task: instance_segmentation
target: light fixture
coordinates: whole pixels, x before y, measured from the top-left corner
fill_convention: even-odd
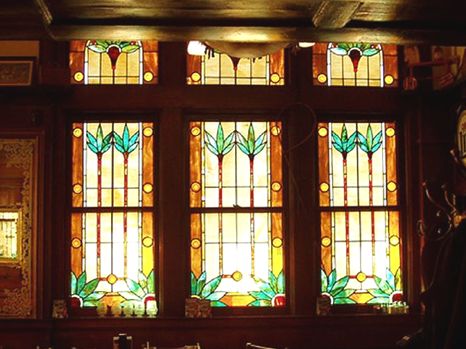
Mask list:
[[[202,42],[198,41],[189,41],[187,50],[190,55],[201,56],[202,56],[206,53],[207,47]]]
[[[298,47],[303,48],[309,48],[315,45],[315,42],[298,42]]]

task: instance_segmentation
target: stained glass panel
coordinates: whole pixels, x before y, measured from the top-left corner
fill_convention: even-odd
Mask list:
[[[227,54],[216,52],[202,56],[187,55],[187,84],[192,85],[284,85],[284,49],[273,54],[258,58],[253,59],[245,58],[238,60],[230,58]]]
[[[158,56],[157,52],[158,46],[156,41],[120,41],[98,40],[78,40],[70,42],[70,58],[71,84],[157,84],[158,68]]]
[[[397,203],[398,186],[396,172],[396,128],[393,122],[380,122],[362,123],[348,122],[346,123],[319,123],[318,128],[319,166],[319,194],[321,207],[328,209],[321,212],[321,222],[322,294],[330,298],[333,304],[386,303],[402,300],[401,257],[401,241]]]
[[[283,257],[282,202],[281,126],[281,122],[190,122],[190,205],[193,210],[191,217],[191,295],[210,300],[213,306],[283,306],[285,302],[285,283]]]
[[[357,86],[380,87],[398,87],[397,49],[396,45],[387,45],[363,43],[318,43],[313,48],[313,72],[314,84],[318,85],[337,86]]]
[[[118,304],[131,308],[146,305],[148,301],[155,301],[154,264],[154,239],[153,194],[154,188],[153,177],[153,124],[140,122],[122,123],[89,123],[73,123],[73,139],[72,194],[73,212],[71,218],[71,296],[72,306],[79,307],[97,306],[101,304],[112,305]]]

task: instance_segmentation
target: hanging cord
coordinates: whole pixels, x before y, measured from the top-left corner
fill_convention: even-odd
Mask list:
[[[317,126],[317,116],[313,109],[308,105],[304,103],[300,102],[295,102],[297,103],[290,104],[281,109],[278,115],[280,119],[286,112],[295,108],[296,107],[303,107],[307,111],[309,115],[312,119],[312,127],[310,132],[301,140],[291,146],[285,151],[283,152],[283,156],[287,165],[288,169],[291,169],[289,155],[291,152],[302,146],[311,140],[315,133]],[[305,213],[310,215],[311,213],[310,209],[305,204],[303,197],[302,198],[300,187],[294,174],[294,171],[288,171],[289,175],[298,198],[299,203],[305,211]],[[281,143],[283,144],[281,136],[281,132],[279,135]]]

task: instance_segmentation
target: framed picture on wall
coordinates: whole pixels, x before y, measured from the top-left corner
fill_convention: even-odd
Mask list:
[[[0,58],[0,86],[30,86],[32,82],[33,71],[35,59],[27,57],[16,58],[8,57]]]

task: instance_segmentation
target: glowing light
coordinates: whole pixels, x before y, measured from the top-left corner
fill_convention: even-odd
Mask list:
[[[298,46],[301,48],[309,48],[315,45],[315,42],[298,42]]]
[[[206,51],[206,47],[202,42],[198,41],[190,41],[188,44],[187,52],[191,55],[202,56],[204,55]]]

